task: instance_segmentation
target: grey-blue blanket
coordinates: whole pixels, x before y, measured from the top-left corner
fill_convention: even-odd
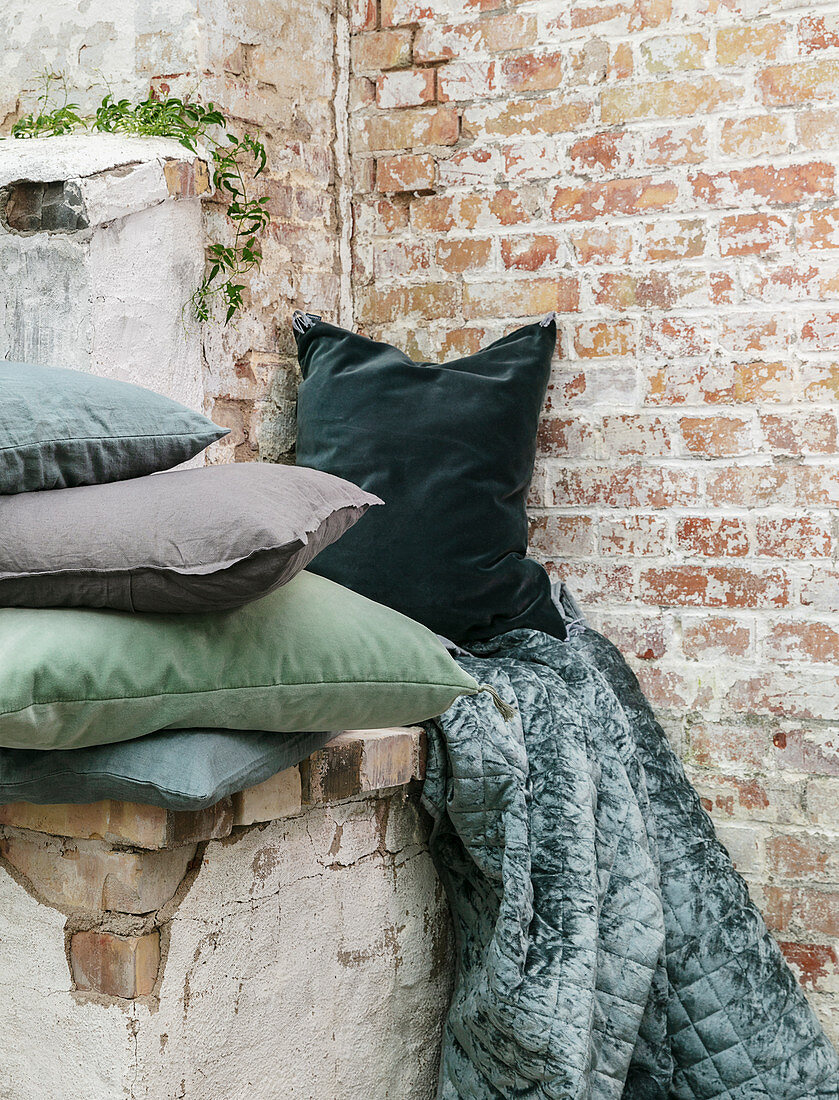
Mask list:
[[[576,628],[567,642],[520,629],[483,644],[458,660],[480,681],[489,681],[518,713],[506,724],[485,695],[462,699],[429,726],[429,761],[423,799],[435,818],[431,850],[451,903],[458,944],[458,975],[444,1034],[439,1096],[443,1100],[581,1100],[681,1098],[743,1100],[839,1097],[839,1062],[702,808],[629,668],[613,645],[589,628]]]

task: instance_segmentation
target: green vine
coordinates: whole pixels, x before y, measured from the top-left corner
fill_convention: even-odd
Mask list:
[[[127,99],[115,100],[109,91],[93,116],[81,116],[78,105],[70,102],[66,81],[62,74],[46,73],[42,77],[43,89],[38,98],[36,110],[18,120],[11,128],[11,137],[19,139],[70,133],[78,130],[148,136],[172,137],[193,153],[199,153],[199,142],[206,147],[211,156],[213,185],[227,198],[227,214],[236,229],[233,244],[211,243],[208,249],[209,270],[191,299],[196,318],[200,321],[209,321],[214,299],[219,298],[226,309],[225,325],[242,306],[243,276],[259,268],[262,258],[259,240],[270,222],[267,197],[253,198],[249,193],[247,181],[260,175],[266,166],[266,152],[261,142],[250,133],[240,138],[229,132],[224,113],[211,103],[204,105],[175,97],[157,99],[152,96],[134,105]],[[62,102],[56,102],[55,88],[62,91]]]

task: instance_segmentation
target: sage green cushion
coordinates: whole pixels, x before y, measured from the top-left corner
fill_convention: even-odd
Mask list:
[[[200,614],[135,614],[112,610],[69,608],[0,608],[0,746],[12,748],[69,748],[129,740],[161,729],[203,727],[284,732],[413,725],[444,712],[459,695],[478,692],[476,680],[461,670],[432,632],[413,621],[328,580],[304,571],[270,594],[235,610]]]
[[[0,495],[112,482],[169,469],[187,460],[229,432],[195,411],[141,386],[73,370],[0,361]]]

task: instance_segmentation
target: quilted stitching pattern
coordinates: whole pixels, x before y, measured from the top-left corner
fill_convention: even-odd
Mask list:
[[[436,820],[431,849],[451,903],[459,949],[459,976],[445,1028],[439,1100],[657,1100],[839,1100],[839,1061],[722,846],[627,664],[612,644],[592,630],[582,628],[563,643],[534,631],[515,631],[476,647],[476,655],[458,658],[465,669],[519,708],[512,722],[504,724],[485,695],[460,699],[429,728],[429,760],[423,798]]]

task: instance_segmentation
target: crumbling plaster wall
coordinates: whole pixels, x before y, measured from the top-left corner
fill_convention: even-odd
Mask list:
[[[199,96],[222,106],[237,131],[258,127],[268,154],[267,168],[254,187],[255,196],[269,195],[273,221],[263,245],[263,270],[248,281],[244,315],[229,326],[209,325],[204,330],[204,399],[207,412],[232,432],[210,452],[210,461],[281,459],[293,448],[296,363],[289,321],[293,307],[308,305],[349,324],[350,312],[345,148],[348,26],[336,0],[309,0],[303,5],[284,0],[173,0],[169,2],[94,0],[82,5],[54,0],[36,6],[24,0],[11,0],[0,7],[0,133],[7,132],[14,120],[34,107],[43,70],[64,72],[72,101],[89,114],[109,88],[116,98],[142,99],[150,93]],[[205,203],[206,226],[222,240],[230,229],[218,200]]]
[[[164,962],[154,995],[133,1001],[71,991],[63,925],[76,910],[46,903],[5,870],[0,873],[0,1096],[15,1100],[118,1100],[285,1100],[290,1097],[332,1100],[385,1099],[430,1100],[435,1090],[440,1024],[448,1001],[452,969],[446,904],[428,853],[426,827],[414,796],[395,791],[308,809],[288,819],[238,830],[199,849],[199,862],[162,915]],[[96,842],[62,841],[67,861]],[[52,888],[59,884],[33,869],[34,878]],[[84,872],[93,882],[99,872],[92,862]],[[142,927],[143,916],[122,919]]]

